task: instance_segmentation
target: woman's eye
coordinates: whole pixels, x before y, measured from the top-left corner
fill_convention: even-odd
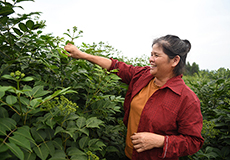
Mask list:
[[[151,53],[151,57],[152,56],[158,57],[159,55],[155,53]]]

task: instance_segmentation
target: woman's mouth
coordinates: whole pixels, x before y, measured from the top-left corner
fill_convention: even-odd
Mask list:
[[[150,65],[150,69],[154,69],[156,66],[157,65]]]

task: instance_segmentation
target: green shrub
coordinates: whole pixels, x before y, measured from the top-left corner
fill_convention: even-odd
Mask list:
[[[43,29],[45,25],[44,21],[35,21],[33,16],[40,14],[37,12],[15,16],[14,9],[19,2],[19,0],[12,3],[4,2],[0,1],[0,59],[0,103],[0,159],[76,159],[110,159],[124,156],[124,151],[125,128],[122,122],[122,109],[123,97],[127,87],[121,84],[118,77],[108,72],[97,66],[83,60],[77,60],[69,58],[64,54],[63,46],[69,42],[73,43],[74,40],[82,36],[82,31],[78,31],[77,27],[73,27],[73,37],[70,37],[70,41],[65,42],[64,38],[55,37],[50,34],[43,34]],[[82,44],[81,48],[86,51],[92,54],[108,54],[107,50],[112,51],[112,47],[101,42],[95,46],[100,46],[104,48],[91,48],[91,45]],[[70,36],[70,30],[65,34]]]

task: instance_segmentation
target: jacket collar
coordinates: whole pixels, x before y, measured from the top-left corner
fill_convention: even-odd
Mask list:
[[[179,95],[181,95],[183,88],[184,84],[185,84],[182,78],[183,75],[179,75],[177,76],[172,78],[167,81],[160,89],[166,88],[167,87],[169,88],[174,92]]]

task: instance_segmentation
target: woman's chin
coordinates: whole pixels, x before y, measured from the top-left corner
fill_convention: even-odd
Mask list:
[[[151,73],[154,77],[156,73],[154,69],[151,69],[150,71],[150,75]]]

